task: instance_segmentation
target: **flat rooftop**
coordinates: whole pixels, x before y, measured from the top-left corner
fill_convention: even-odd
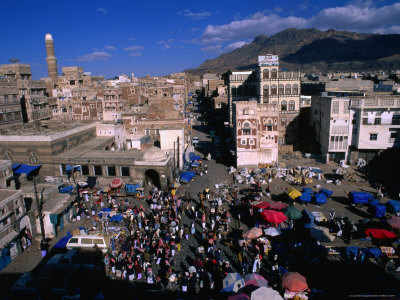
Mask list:
[[[102,149],[108,144],[114,142],[114,137],[97,137],[93,139],[84,143],[55,157],[55,161],[61,160],[65,162],[69,160],[75,161],[80,159],[84,160],[93,159],[103,159],[112,160],[116,159],[133,160],[140,158],[143,153],[143,151],[132,149],[128,151],[122,150],[117,151],[105,150]]]
[[[47,136],[55,134],[60,133],[94,123],[93,121],[83,121],[77,120],[73,121],[51,120],[47,120],[36,123],[25,123],[22,125],[10,126],[6,128],[0,128],[0,135],[7,136]]]

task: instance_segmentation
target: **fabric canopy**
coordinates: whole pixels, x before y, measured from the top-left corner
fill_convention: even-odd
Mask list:
[[[271,204],[269,203],[271,202],[265,201],[258,201],[260,202],[256,201],[259,203],[254,204],[253,207],[260,208],[269,208]]]
[[[283,299],[279,293],[271,288],[265,287],[263,286],[251,293],[251,300],[283,300]]]
[[[283,287],[292,292],[302,292],[308,289],[308,284],[307,286],[306,278],[300,274],[296,272],[286,272],[282,277],[282,283]]]
[[[392,226],[392,227],[396,229],[400,229],[400,217],[398,217],[392,216],[391,218],[387,220],[387,223]]]
[[[263,232],[262,229],[255,227],[254,227],[245,233],[243,235],[244,238],[251,239],[257,238],[261,236],[262,236]]]
[[[288,196],[292,199],[294,200],[302,195],[301,192],[294,188],[289,188],[287,192]]]
[[[127,193],[135,193],[137,188],[140,187],[140,183],[136,184],[127,184],[125,185],[125,189]]]
[[[226,277],[223,280],[223,287],[222,291],[225,292],[236,292],[241,288],[245,286],[245,283],[242,277],[239,273],[228,273]]]
[[[333,192],[332,190],[321,188],[319,191],[319,193],[322,193],[326,195],[327,198],[328,196],[328,198],[332,196]]]
[[[300,210],[298,210],[295,206],[291,206],[287,208],[285,214],[289,219],[296,220],[301,218],[302,216],[302,214]]]
[[[121,222],[124,218],[122,215],[118,214],[113,216],[110,218],[111,223],[112,222]]]
[[[22,164],[19,168],[14,171],[15,174],[26,174],[28,176],[32,174],[40,169],[41,165],[38,165],[34,166]]]
[[[282,212],[270,210],[266,210],[262,212],[261,215],[267,222],[274,223],[281,223],[287,219],[287,218]]]
[[[270,201],[270,205],[269,208],[271,209],[280,210],[288,207],[287,203],[286,205],[285,203],[272,201],[271,203]]]
[[[367,228],[365,231],[365,234],[369,236],[371,236],[376,239],[389,239],[396,238],[397,236],[395,233],[384,229],[371,228]]]
[[[16,163],[12,165],[12,170],[14,171],[20,167],[22,165],[20,163]]]

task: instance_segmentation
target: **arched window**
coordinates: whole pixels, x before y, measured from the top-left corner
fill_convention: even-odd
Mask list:
[[[232,87],[232,96],[236,96],[237,94],[237,88],[236,87]]]
[[[291,93],[291,85],[289,84],[287,84],[285,88],[285,93],[286,95],[290,95]]]
[[[33,151],[29,153],[29,159],[30,163],[36,163],[37,161],[37,157],[36,152]]]
[[[268,69],[264,69],[263,72],[263,79],[269,79],[269,70]]]
[[[278,73],[278,77],[281,79],[285,78],[284,77],[284,72],[283,71],[279,71]]]
[[[293,95],[297,95],[299,93],[298,86],[297,84],[294,84],[292,89],[292,93]]]
[[[272,69],[271,72],[271,78],[273,79],[277,79],[277,69]]]
[[[285,100],[284,99],[281,103],[281,111],[287,111],[287,101]]]
[[[289,111],[294,111],[295,109],[295,101],[294,100],[290,100],[289,103]]]
[[[272,85],[271,90],[271,95],[277,95],[277,87],[274,83],[274,85]]]
[[[245,135],[251,135],[251,132],[250,123],[246,122],[243,123],[242,134]]]
[[[287,125],[287,121],[286,118],[281,118],[281,126],[286,126]]]
[[[267,98],[269,94],[269,86],[268,85],[264,85],[263,88],[263,94],[264,98]]]
[[[255,143],[254,139],[250,139],[249,141],[249,145],[254,145]]]
[[[284,85],[283,84],[279,84],[279,88],[278,91],[279,95],[284,95]]]

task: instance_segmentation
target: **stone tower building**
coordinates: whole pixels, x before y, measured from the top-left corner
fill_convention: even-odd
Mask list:
[[[51,78],[53,85],[57,84],[58,75],[57,66],[57,60],[55,56],[54,44],[53,39],[51,34],[47,33],[45,36],[45,43],[47,55],[46,61],[48,66],[48,72],[49,78]]]

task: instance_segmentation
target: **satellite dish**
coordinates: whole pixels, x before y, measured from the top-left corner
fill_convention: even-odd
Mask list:
[[[14,63],[20,62],[19,61],[19,59],[17,58],[13,58],[9,59],[9,62]]]

